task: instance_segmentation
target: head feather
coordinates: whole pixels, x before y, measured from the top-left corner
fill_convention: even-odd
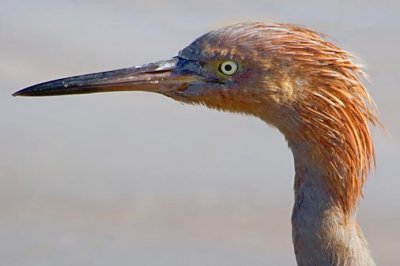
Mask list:
[[[360,196],[368,174],[375,162],[375,153],[370,131],[369,124],[375,125],[379,122],[376,115],[375,105],[367,90],[359,78],[365,75],[359,65],[353,63],[351,55],[323,39],[320,34],[308,29],[291,25],[282,24],[275,26],[284,29],[283,33],[275,40],[274,46],[279,48],[277,52],[282,56],[290,57],[297,70],[306,78],[306,82],[298,92],[299,96],[295,104],[300,118],[298,134],[305,140],[311,143],[313,147],[314,158],[322,163],[326,164],[326,180],[332,196],[346,213],[351,213],[357,203]]]
[[[222,58],[242,61],[251,73],[237,78],[239,89],[222,90],[210,90],[210,94],[191,97],[182,101],[204,104],[209,107],[234,112],[241,112],[257,116],[274,125],[284,133],[290,144],[294,142],[306,143],[311,149],[311,159],[323,169],[323,176],[332,197],[346,214],[350,214],[357,203],[368,173],[374,165],[375,156],[369,125],[379,123],[375,113],[375,104],[360,79],[365,76],[360,65],[354,64],[350,54],[324,39],[323,35],[303,27],[287,24],[273,24],[258,22],[251,22],[234,25],[205,34],[183,51],[183,55],[189,59],[204,61]]]

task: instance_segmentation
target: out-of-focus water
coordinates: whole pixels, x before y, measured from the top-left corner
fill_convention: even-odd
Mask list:
[[[381,117],[391,136],[380,130],[374,130],[377,153],[377,170],[370,176],[361,205],[358,218],[370,243],[373,255],[379,265],[399,265],[400,235],[399,151],[400,147],[400,94],[397,84],[400,60],[400,4],[396,1],[205,1],[84,1],[3,1],[0,10],[0,144],[0,265],[269,265],[295,265],[291,244],[290,221],[293,175],[292,157],[281,135],[257,119],[207,110],[202,107],[184,106],[160,96],[142,93],[120,93],[44,98],[13,98],[10,93],[32,84],[54,78],[136,65],[173,56],[195,38],[209,30],[235,22],[254,20],[295,23],[308,26],[332,36],[336,43],[355,54],[370,76],[369,88],[378,105]]]

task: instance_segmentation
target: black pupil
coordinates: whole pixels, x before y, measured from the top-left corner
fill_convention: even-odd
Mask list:
[[[225,71],[229,71],[228,72],[232,70],[232,65],[228,64],[227,63],[224,67]]]

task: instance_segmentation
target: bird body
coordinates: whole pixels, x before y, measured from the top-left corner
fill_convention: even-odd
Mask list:
[[[368,125],[378,123],[374,109],[374,103],[360,79],[363,74],[360,67],[353,63],[349,54],[326,40],[319,34],[311,30],[294,25],[251,22],[238,24],[207,33],[182,50],[175,58],[138,67],[72,77],[43,83],[29,87],[14,94],[25,96],[39,96],[132,90],[139,90],[159,93],[184,103],[199,104],[219,110],[253,115],[272,125],[283,133],[293,154],[295,165],[295,201],[292,217],[292,233],[295,252],[298,265],[374,265],[362,233],[355,219],[356,208],[368,173],[374,162],[374,150]]]

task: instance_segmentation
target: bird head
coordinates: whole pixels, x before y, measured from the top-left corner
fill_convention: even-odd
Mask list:
[[[257,116],[280,128],[287,122],[285,113],[292,108],[294,82],[297,82],[299,77],[290,73],[290,58],[280,57],[274,50],[272,36],[274,26],[261,23],[245,23],[223,28],[219,30],[210,32],[197,39],[187,47],[180,51],[177,57],[177,71],[183,74],[188,73],[194,75],[198,78],[196,82],[190,84],[183,90],[170,91],[163,93],[170,97],[183,102],[204,105],[210,108],[232,112],[242,113]]]
[[[372,100],[359,78],[362,72],[359,66],[353,63],[349,54],[326,40],[320,34],[302,27],[285,24],[273,24],[253,22],[238,24],[207,33],[197,39],[171,59],[129,68],[65,78],[38,84],[16,92],[13,96],[42,96],[76,94],[116,91],[147,91],[162,94],[181,102],[204,105],[215,109],[254,115],[275,126],[285,135],[291,146],[300,141],[303,147],[311,147],[309,157],[327,167],[323,171],[332,194],[346,212],[350,212],[356,204],[367,174],[374,160],[374,153],[368,123],[376,123]]]
[[[243,23],[207,33],[197,39],[171,59],[134,67],[59,79],[38,84],[16,92],[13,96],[45,96],[120,91],[145,91],[159,93],[182,102],[194,104],[200,104],[219,110],[249,114],[257,116],[273,124],[283,124],[287,117],[286,112],[291,109],[295,93],[294,89],[303,81],[293,71],[295,65],[289,56],[284,57],[280,54],[277,37],[289,33],[289,28],[282,25],[259,23]]]

